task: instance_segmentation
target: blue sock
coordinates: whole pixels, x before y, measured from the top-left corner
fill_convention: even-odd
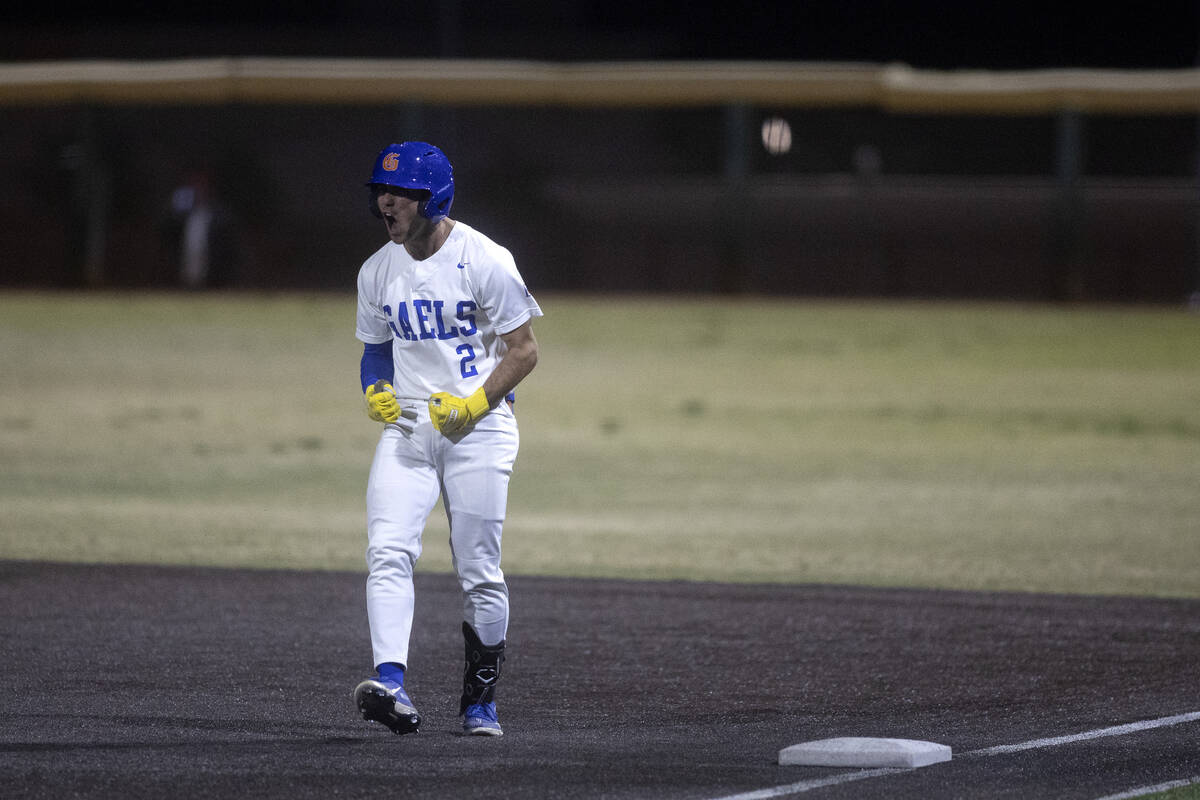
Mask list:
[[[386,680],[390,680],[403,686],[404,680],[405,666],[401,664],[393,662],[386,662],[377,666],[377,671],[380,678]]]

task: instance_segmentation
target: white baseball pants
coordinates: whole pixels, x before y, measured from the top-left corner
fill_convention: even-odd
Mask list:
[[[463,617],[487,646],[497,644],[506,638],[509,614],[508,591],[500,565],[502,528],[506,511],[508,484],[520,445],[516,421],[507,404],[501,403],[466,433],[448,437],[435,430],[429,420],[427,408],[415,409],[420,416],[417,421],[400,420],[413,428],[411,433],[394,424],[386,426],[376,449],[367,486],[367,608],[375,666],[389,661],[409,665],[409,645],[414,609],[413,568],[421,553],[422,532],[440,495],[449,521],[452,561],[464,594]]]

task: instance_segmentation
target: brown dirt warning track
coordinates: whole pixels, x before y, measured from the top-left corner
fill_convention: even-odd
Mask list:
[[[1200,601],[866,589],[848,587],[661,583],[511,577],[513,620],[500,698],[503,739],[462,738],[456,716],[461,654],[458,585],[449,575],[420,575],[409,690],[425,718],[421,734],[399,737],[358,717],[349,698],[354,684],[371,671],[362,574],[348,573],[73,565],[0,561],[0,640],[4,662],[0,730],[0,795],[6,798],[110,797],[115,798],[720,798],[729,796],[831,798],[1098,798],[1137,787],[1200,776],[1200,718],[1200,658]],[[863,775],[861,770],[777,765],[779,749],[798,742],[839,736],[875,736],[931,740],[953,747],[954,760],[916,770]],[[1130,731],[995,753],[988,749],[1126,725]]]

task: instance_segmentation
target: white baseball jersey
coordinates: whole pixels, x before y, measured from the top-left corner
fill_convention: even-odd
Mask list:
[[[393,341],[394,387],[398,396],[425,397],[442,391],[466,398],[479,388],[507,350],[499,335],[508,333],[543,313],[525,285],[508,250],[461,221],[456,221],[445,243],[433,256],[421,261],[413,259],[401,244],[389,242],[364,262],[358,276],[357,338],[370,345]]]

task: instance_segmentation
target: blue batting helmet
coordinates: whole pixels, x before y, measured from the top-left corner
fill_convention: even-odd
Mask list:
[[[375,161],[372,173],[367,185],[372,188],[381,185],[428,191],[429,197],[420,204],[419,214],[435,222],[445,218],[449,212],[453,200],[454,188],[452,166],[443,152],[435,146],[424,142],[411,141],[390,145],[381,151]],[[372,202],[372,211],[378,215],[378,207]]]

